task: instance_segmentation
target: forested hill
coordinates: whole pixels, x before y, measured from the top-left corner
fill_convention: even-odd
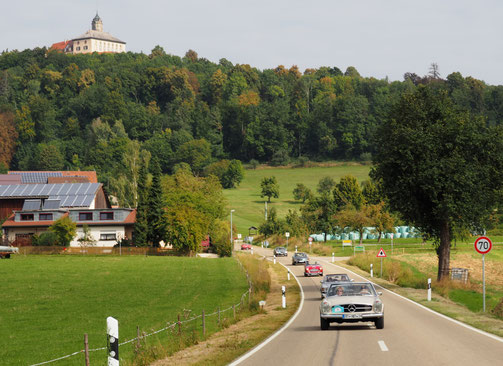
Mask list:
[[[211,162],[223,159],[255,160],[279,164],[300,156],[316,159],[369,159],[373,151],[372,133],[386,116],[390,107],[403,93],[417,88],[419,84],[431,84],[445,89],[458,105],[485,116],[491,125],[503,122],[503,86],[490,86],[478,80],[454,72],[443,79],[435,73],[422,77],[408,72],[402,81],[393,82],[362,77],[353,66],[343,72],[335,66],[301,71],[294,67],[288,69],[284,67],[261,71],[248,65],[235,65],[223,58],[218,64],[199,57],[195,51],[188,51],[183,58],[167,54],[157,46],[150,55],[130,53],[114,54],[66,55],[45,49],[3,52],[0,57],[0,164],[3,170],[96,169],[102,181],[127,175],[139,152],[148,151],[159,160],[163,173],[170,173],[176,163],[187,162],[197,175]]]

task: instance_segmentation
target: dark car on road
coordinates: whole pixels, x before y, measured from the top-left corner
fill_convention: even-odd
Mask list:
[[[340,274],[326,274],[321,282],[321,285],[320,289],[322,298],[324,298],[325,297],[328,290],[332,284],[335,284],[341,282],[350,282],[352,281],[347,274],[343,273],[338,273]]]
[[[292,265],[301,264],[303,264],[309,261],[307,254],[300,252],[296,252],[292,257]]]
[[[288,256],[288,254],[286,248],[282,247],[276,247],[273,252],[276,257],[283,256]]]

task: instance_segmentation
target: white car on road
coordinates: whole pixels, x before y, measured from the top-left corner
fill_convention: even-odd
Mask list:
[[[372,283],[368,282],[350,282],[346,283],[341,283],[333,284],[329,289],[324,300],[320,304],[320,325],[322,330],[327,330],[332,323],[374,322],[377,329],[383,329],[384,325],[384,305],[379,297],[382,293],[376,291]]]

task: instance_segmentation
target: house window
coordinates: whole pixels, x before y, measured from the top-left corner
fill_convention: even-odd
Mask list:
[[[116,233],[101,233],[100,236],[100,240],[116,240]]]
[[[114,218],[113,212],[100,212],[100,220],[113,220]]]
[[[51,213],[40,213],[39,216],[39,220],[42,221],[49,220],[49,221],[53,220],[53,214]]]
[[[76,50],[79,51],[80,51],[80,47],[76,47]]]
[[[88,49],[88,46],[84,46],[83,49],[86,50]]]
[[[34,221],[34,214],[21,214],[20,217],[21,221]]]
[[[93,217],[92,212],[82,212],[80,213],[79,214],[79,221],[89,221],[93,219]]]

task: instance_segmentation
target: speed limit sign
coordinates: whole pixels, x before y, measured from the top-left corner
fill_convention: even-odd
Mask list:
[[[478,238],[477,238],[474,244],[475,249],[478,253],[483,254],[487,254],[492,248],[492,244],[491,240],[487,237],[480,237]]]

